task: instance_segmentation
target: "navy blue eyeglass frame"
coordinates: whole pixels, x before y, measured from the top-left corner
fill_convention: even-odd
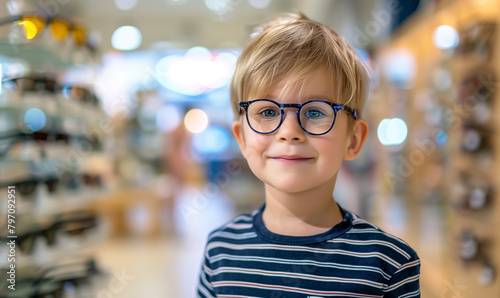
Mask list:
[[[301,128],[307,133],[311,135],[323,135],[327,133],[331,130],[334,125],[338,111],[343,110],[350,114],[354,119],[358,119],[357,111],[350,108],[343,104],[333,103],[328,101],[322,100],[311,100],[306,102],[302,104],[282,104],[269,99],[257,99],[249,101],[239,102],[240,114],[241,116],[241,108],[245,109],[246,119],[248,124],[251,129],[255,132],[261,134],[269,134],[273,133],[279,129],[283,122],[285,113],[284,110],[286,108],[297,108],[296,114],[298,122]],[[334,118],[330,127],[325,132],[321,133],[312,133],[306,130],[302,125],[300,118],[300,111],[302,107],[312,102],[322,102],[327,104],[331,106],[334,111]],[[281,116],[280,122],[277,127],[273,130],[269,132],[260,132],[254,129],[250,123],[248,116],[248,108],[252,103],[258,101],[267,101],[272,103],[276,105],[280,108]]]

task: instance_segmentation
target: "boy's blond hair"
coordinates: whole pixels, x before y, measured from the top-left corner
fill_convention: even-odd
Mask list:
[[[318,70],[323,70],[331,82],[333,102],[346,104],[357,111],[360,117],[368,91],[368,81],[367,68],[355,52],[342,36],[328,26],[309,19],[301,13],[297,13],[284,18],[277,18],[260,28],[247,42],[238,60],[234,74],[231,81],[231,104],[237,120],[239,113],[238,102],[252,100],[249,96],[264,96],[271,93],[280,83],[284,83],[284,90],[293,87],[296,82],[305,83],[309,75]]]

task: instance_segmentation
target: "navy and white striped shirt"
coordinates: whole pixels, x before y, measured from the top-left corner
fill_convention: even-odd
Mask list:
[[[327,232],[318,235],[297,237],[276,234],[266,229],[262,221],[262,212],[265,205],[249,215],[241,215],[210,234],[205,251],[205,258],[200,277],[198,292],[198,297],[288,297],[314,298],[327,297],[420,297],[419,279],[420,275],[420,261],[416,252],[404,241],[383,231],[360,217],[341,208],[344,217],[342,221]]]

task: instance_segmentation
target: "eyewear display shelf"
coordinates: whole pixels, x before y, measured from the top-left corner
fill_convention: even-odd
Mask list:
[[[53,75],[64,76],[64,70],[48,73],[29,73],[15,79],[3,78],[0,99],[0,208],[0,269],[2,273],[0,283],[0,297],[93,297],[98,289],[105,288],[108,274],[99,267],[91,247],[107,238],[107,230],[99,215],[92,208],[93,204],[108,197],[108,190],[99,169],[94,167],[97,159],[102,161],[106,156],[104,140],[98,133],[100,124],[106,117],[93,93],[79,85],[60,85]],[[31,69],[29,63],[24,63],[25,69]],[[15,290],[8,288],[14,284]]]
[[[500,297],[500,137],[499,132],[500,96],[498,80],[500,76],[499,44],[500,1],[483,1],[461,0],[457,1],[442,1],[439,5],[423,9],[405,23],[387,44],[376,50],[376,58],[379,76],[366,112],[378,125],[383,119],[402,118],[408,126],[408,135],[403,145],[380,146],[380,152],[384,152],[378,171],[382,187],[380,203],[373,215],[380,226],[399,235],[415,248],[422,260],[421,275],[422,297]],[[458,45],[450,31],[440,37],[436,30],[441,25],[452,26],[458,33]],[[396,222],[389,212],[398,207],[405,219]],[[394,72],[394,65],[409,72]],[[445,41],[440,48],[436,47],[444,37]]]

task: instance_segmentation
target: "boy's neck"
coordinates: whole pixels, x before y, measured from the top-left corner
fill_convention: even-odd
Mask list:
[[[266,205],[262,217],[264,224],[268,230],[276,234],[294,236],[310,236],[319,234],[327,231],[337,224],[341,222],[343,218],[339,207],[332,197],[333,188],[330,192],[315,193],[284,194],[270,187],[266,187]]]

